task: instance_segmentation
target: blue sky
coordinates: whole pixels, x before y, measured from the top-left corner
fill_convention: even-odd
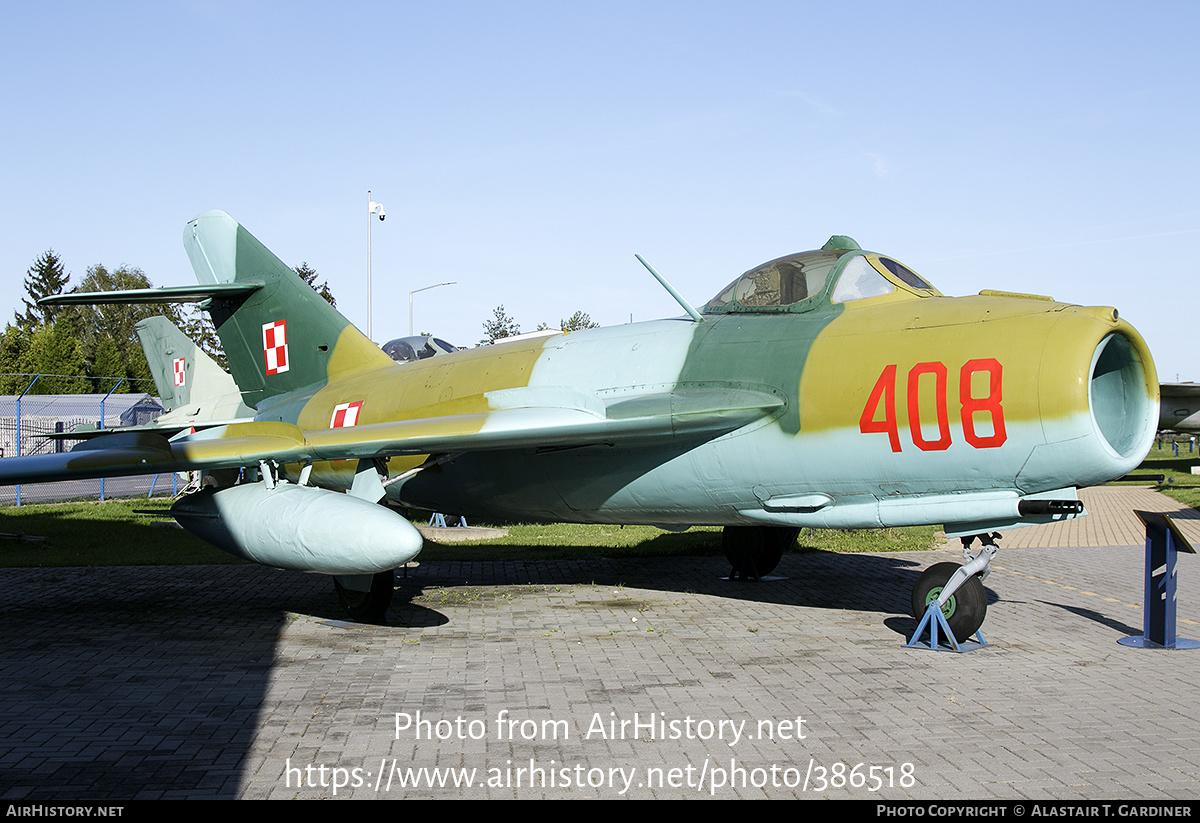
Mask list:
[[[528,331],[583,310],[605,325],[679,314],[679,309],[633,258],[639,252],[695,304],[704,302],[737,274],[767,259],[820,245],[835,232],[906,262],[950,295],[990,288],[1048,294],[1068,302],[1116,306],[1148,339],[1163,380],[1200,380],[1193,290],[1200,225],[1197,149],[1200,7],[1193,3],[787,3],[761,2],[256,3],[190,2],[6,4],[0,44],[3,175],[0,264],[9,315],[19,305],[24,274],[38,254],[53,247],[78,283],[91,264],[138,266],[159,286],[194,281],[180,242],[184,222],[207,208],[226,209],[288,264],[307,262],[328,280],[346,316],[365,328],[367,190],[387,208],[387,220],[372,227],[375,338],[407,334],[408,291],[448,279],[459,283],[416,295],[416,328],[469,346],[499,303]]]

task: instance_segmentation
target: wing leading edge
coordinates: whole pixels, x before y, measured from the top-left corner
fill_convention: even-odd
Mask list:
[[[65,453],[0,460],[0,485],[253,466],[262,461],[293,463],[507,449],[554,449],[593,446],[646,446],[682,438],[706,441],[776,413],[784,404],[782,398],[770,393],[733,389],[668,392],[623,399],[598,408],[529,405],[464,414],[437,416],[327,429],[303,430],[289,423],[262,421],[227,424],[171,439],[152,432],[126,432],[94,438]]]

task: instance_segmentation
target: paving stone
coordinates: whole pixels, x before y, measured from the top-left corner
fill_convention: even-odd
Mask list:
[[[990,603],[984,648],[965,654],[910,649],[909,591],[923,567],[960,556],[956,549],[880,555],[786,555],[772,583],[730,583],[718,559],[429,562],[402,578],[390,627],[361,627],[343,622],[327,579],[254,567],[0,570],[6,605],[0,608],[0,799],[116,802],[141,798],[608,798],[622,795],[643,798],[877,798],[1195,799],[1200,793],[1198,766],[1200,651],[1133,649],[1115,641],[1141,631],[1143,533],[1128,522],[1133,508],[1174,511],[1178,505],[1147,490],[1101,489],[1083,493],[1091,517],[1053,526],[1014,530],[1006,536],[986,587]],[[1180,557],[1179,636],[1200,639],[1200,561]],[[421,785],[399,786],[411,774]]]

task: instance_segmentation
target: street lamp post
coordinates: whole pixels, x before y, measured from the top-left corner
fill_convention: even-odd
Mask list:
[[[413,309],[413,296],[415,293],[443,286],[452,285],[456,284],[456,281],[449,281],[424,287],[419,289],[413,290],[409,292],[409,336],[414,336]]]
[[[367,272],[367,315],[366,330],[368,339],[372,339],[372,310],[371,287],[371,217],[376,214],[381,222],[385,219],[385,213],[381,204],[372,201],[370,189],[368,195],[368,249]]]

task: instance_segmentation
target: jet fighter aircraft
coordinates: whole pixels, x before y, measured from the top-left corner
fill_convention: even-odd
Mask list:
[[[177,429],[253,420],[254,410],[244,404],[240,391],[229,374],[166,317],[149,317],[138,322],[135,327],[160,398],[167,412],[154,421],[159,428],[171,426]]]
[[[166,411],[148,424],[107,429],[91,424],[81,424],[66,432],[45,436],[51,439],[70,441],[140,431],[151,431],[169,437],[184,430],[253,420],[255,412],[243,403],[241,394],[231,376],[166,317],[157,316],[141,320],[135,326],[161,402]]]
[[[782,257],[750,269],[698,310],[681,298],[686,317],[536,337],[396,364],[228,215],[209,210],[187,224],[183,241],[200,284],[116,293],[61,295],[45,303],[202,301],[214,320],[234,379],[255,419],[170,438],[144,432],[98,437],[65,454],[0,460],[0,483],[173,471],[257,468],[258,480],[201,492],[176,503],[172,512],[184,526],[225,550],[270,566],[333,575],[345,603],[358,615],[377,617],[390,594],[391,570],[417,555],[423,541],[413,526],[378,500],[471,516],[546,521],[724,527],[725,551],[739,574],[767,575],[802,527],[857,528],[941,524],[950,536],[984,537],[985,549],[953,576],[954,564],[939,564],[921,577],[913,596],[919,611],[944,587],[957,590],[944,607],[961,640],[977,630],[987,606],[980,581],[995,550],[993,531],[1082,514],[1075,489],[1120,477],[1138,464],[1149,449],[1158,419],[1158,382],[1150,354],[1140,335],[1111,308],[1085,308],[1035,296],[995,292],[950,299],[894,258],[863,250],[850,237],[834,236],[821,249]]]

